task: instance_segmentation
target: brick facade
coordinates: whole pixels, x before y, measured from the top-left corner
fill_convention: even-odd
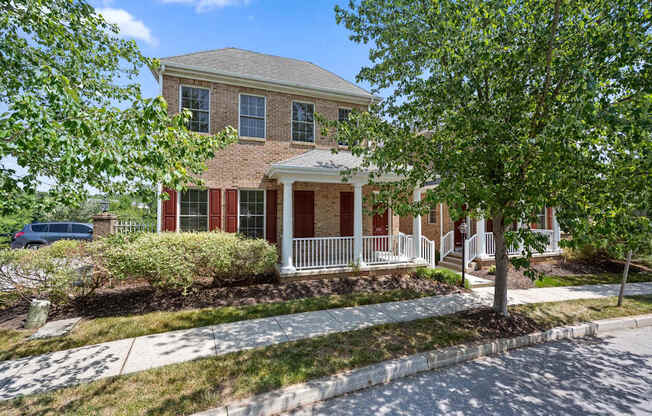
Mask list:
[[[239,94],[250,94],[266,97],[266,139],[262,141],[243,138],[219,152],[215,158],[207,162],[207,169],[202,176],[208,188],[229,189],[277,189],[277,242],[282,240],[283,186],[276,181],[265,176],[271,164],[287,159],[313,149],[331,148],[336,145],[332,138],[321,135],[318,123],[315,121],[315,144],[293,143],[291,139],[291,129],[292,101],[314,102],[316,112],[330,119],[338,119],[338,108],[365,110],[365,106],[353,103],[252,88],[163,75],[163,96],[168,104],[168,110],[171,115],[179,112],[180,86],[187,85],[210,89],[210,133],[216,133],[229,125],[238,128],[239,106]],[[339,197],[341,191],[353,192],[353,186],[346,184],[334,184],[294,182],[293,190],[313,190],[315,194],[315,236],[338,236],[340,228]],[[372,216],[365,215],[363,223],[363,234],[370,235],[372,228]],[[399,231],[399,216],[390,216],[389,224],[394,233]],[[372,190],[371,186],[364,186],[363,193],[365,198],[371,197]],[[224,222],[226,197],[222,196],[222,225]]]

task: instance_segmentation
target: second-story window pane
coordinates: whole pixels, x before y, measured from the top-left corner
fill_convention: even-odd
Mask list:
[[[310,142],[314,142],[314,105],[309,103],[292,102],[292,141]]]
[[[351,110],[349,109],[343,108],[339,108],[338,111],[338,120],[339,122],[343,122],[348,121]],[[340,140],[339,139],[338,144],[344,146],[348,144],[344,141]]]
[[[192,118],[187,127],[192,131],[207,133],[209,132],[209,89],[191,87],[185,86],[181,86],[181,108],[190,110],[192,114]]]
[[[265,97],[246,95],[240,95],[240,136],[248,137],[265,138]]]

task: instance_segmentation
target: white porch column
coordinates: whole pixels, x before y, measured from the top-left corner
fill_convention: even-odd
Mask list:
[[[421,227],[422,223],[420,214],[413,217],[413,229],[414,251],[414,258],[421,258]],[[420,189],[415,189],[413,195],[413,201],[417,202],[421,200],[421,193]]]
[[[363,184],[357,182],[353,183],[354,189],[354,239],[353,243],[354,255],[354,261],[359,267],[364,266],[363,247],[363,222],[362,213],[363,209],[362,202],[363,198],[362,191]]]
[[[291,273],[297,270],[293,265],[293,185],[294,180],[288,179],[284,179],[280,181],[283,185],[283,225],[282,248],[282,263],[281,272],[286,273]]]
[[[477,239],[478,257],[486,257],[485,236],[485,218],[484,217],[477,219],[477,224],[476,226],[477,230],[477,234],[476,241]]]
[[[553,229],[552,242],[552,247],[554,251],[558,251],[559,249],[560,233],[560,228],[556,215],[556,210],[553,206],[552,211],[552,219],[553,223],[552,225]]]

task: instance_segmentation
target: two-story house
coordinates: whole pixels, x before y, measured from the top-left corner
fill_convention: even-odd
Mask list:
[[[421,217],[402,220],[411,224],[408,234],[401,233],[401,219],[390,211],[372,216],[364,214],[363,200],[372,204],[374,188],[368,184],[368,173],[362,172],[343,182],[341,170],[359,166],[361,161],[345,149],[336,154],[331,153],[333,146],[343,147],[321,135],[314,116],[318,113],[331,119],[345,120],[352,109],[364,110],[379,98],[350,82],[312,63],[232,48],[227,48],[163,58],[157,79],[171,114],[187,108],[193,115],[189,128],[200,133],[214,133],[229,125],[238,128],[239,140],[220,152],[215,159],[208,161],[204,176],[207,189],[191,189],[180,193],[161,187],[159,191],[169,192],[171,198],[158,204],[158,231],[205,231],[218,229],[266,239],[280,248],[281,262],[279,269],[281,275],[341,273],[355,265],[372,270],[411,267],[421,264],[435,265],[434,250],[447,242],[442,235],[452,230],[452,223],[437,229],[440,234],[427,237],[421,234]],[[415,197],[420,197],[420,190],[415,190]]]

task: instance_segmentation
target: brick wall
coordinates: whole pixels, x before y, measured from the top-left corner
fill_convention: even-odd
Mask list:
[[[441,221],[439,209],[437,205],[436,214],[437,212],[435,223],[430,223],[428,214],[421,216],[421,223],[422,235],[435,242],[436,249],[440,251],[440,231]],[[449,214],[448,206],[443,203],[443,235],[454,229],[453,228],[453,221]],[[413,228],[413,217],[411,216],[400,217],[400,231],[406,234],[412,234]]]
[[[238,127],[239,105],[239,97],[241,93],[266,96],[266,138],[264,142],[242,139],[219,152],[215,159],[207,161],[207,170],[202,176],[208,188],[230,189],[235,188],[264,189],[277,189],[277,242],[282,234],[282,206],[283,190],[281,185],[265,176],[270,164],[290,158],[316,148],[331,148],[336,144],[332,139],[321,135],[317,122],[315,128],[315,144],[291,143],[291,105],[293,100],[315,103],[315,112],[331,119],[337,119],[339,108],[356,108],[364,111],[365,107],[357,104],[283,93],[272,91],[169,76],[163,76],[163,95],[167,102],[169,114],[176,114],[179,110],[180,85],[188,85],[201,87],[210,89],[210,132],[215,133],[227,126]],[[293,190],[315,190],[315,236],[339,236],[339,191],[353,191],[352,185],[342,184],[325,184],[296,182]],[[368,216],[364,218],[363,229],[364,234],[371,232],[372,217]],[[225,206],[226,198],[222,195],[222,224],[224,224]],[[363,191],[367,197],[371,193],[370,187],[364,187]]]

